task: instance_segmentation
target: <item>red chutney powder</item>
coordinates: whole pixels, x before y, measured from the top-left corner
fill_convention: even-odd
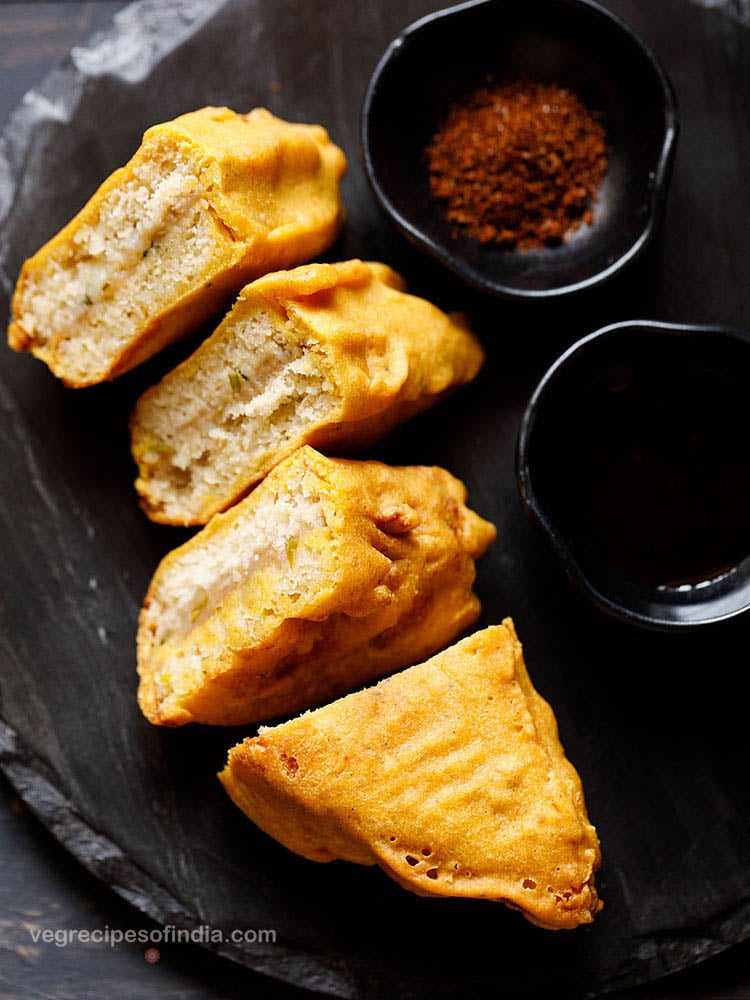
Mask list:
[[[495,82],[491,78],[449,107],[446,117],[425,150],[431,192],[450,221],[484,244],[494,243],[510,249],[528,250],[562,243],[569,232],[593,219],[591,206],[607,167],[606,135],[596,112],[591,112],[572,91],[559,85],[518,78]]]

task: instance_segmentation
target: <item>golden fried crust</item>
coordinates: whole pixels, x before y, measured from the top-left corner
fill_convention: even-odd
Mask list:
[[[262,277],[244,290],[243,297],[247,305],[263,302],[294,321],[321,346],[341,404],[335,419],[341,424],[314,429],[305,442],[316,447],[334,444],[365,448],[392,427],[429,406],[451,388],[473,380],[485,359],[482,348],[462,314],[448,315],[424,299],[407,294],[403,277],[383,263],[354,260],[335,264],[316,264]]]
[[[146,717],[156,724],[177,726],[190,721],[234,725],[269,719],[315,705],[434,653],[474,622],[481,607],[472,589],[475,577],[474,562],[496,536],[495,527],[467,508],[465,486],[443,469],[428,467],[390,467],[380,463],[327,458],[304,446],[274,469],[256,490],[227,513],[215,516],[207,527],[162,561],[151,583],[141,614],[138,638],[139,702]],[[278,504],[289,491],[288,483],[302,478],[306,492],[318,494],[326,523],[300,542],[315,557],[316,583],[302,594],[289,592],[289,567],[272,566],[235,586],[212,611],[179,638],[156,642],[163,590],[187,559],[208,553],[244,524],[252,536],[255,513],[271,498]],[[198,679],[176,697],[176,672],[188,657],[201,663]]]
[[[597,834],[587,817],[580,778],[564,754],[551,708],[532,687],[511,619],[480,632],[428,660],[376,685],[245,740],[229,752],[228,764],[219,777],[233,800],[257,825],[292,850],[314,861],[342,859],[362,864],[378,864],[402,886],[420,895],[473,897],[499,900],[521,911],[531,922],[548,929],[571,929],[591,921],[601,908],[593,880],[601,859]]]
[[[132,451],[140,473],[135,485],[147,515],[160,523],[205,524],[212,515],[236,502],[281,459],[304,443],[333,454],[364,448],[410,417],[439,401],[451,390],[474,379],[485,358],[480,344],[461,315],[448,315],[424,299],[406,294],[403,279],[385,264],[352,260],[333,264],[312,264],[266,275],[244,288],[228,317],[198,350],[141,397],[131,419]],[[183,388],[188,397],[200,371],[216,365],[238,328],[261,308],[275,316],[284,332],[319,358],[320,372],[330,386],[335,406],[291,435],[282,435],[275,449],[248,460],[238,478],[222,492],[213,492],[197,504],[189,494],[181,507],[178,501],[166,509],[160,494],[154,495],[152,481],[177,470],[168,454],[157,459],[152,450],[153,439],[165,437],[152,429],[154,418],[159,419],[166,400]],[[217,420],[215,404],[202,414],[200,426],[193,418],[185,433],[202,434],[209,450],[210,432]],[[233,423],[233,435],[242,436],[241,422]],[[182,430],[174,429],[176,442]]]
[[[73,220],[24,264],[14,293],[8,340],[14,350],[27,350],[43,360],[70,387],[80,387],[111,379],[136,366],[216,313],[245,282],[270,270],[292,266],[324,252],[337,237],[344,216],[338,186],[346,168],[346,159],[322,126],[288,123],[259,108],[242,115],[228,109],[207,107],[148,129],[137,152],[127,164],[110,175]],[[50,267],[63,270],[75,267],[87,252],[81,248],[81,231],[98,230],[104,203],[132,182],[137,172],[149,164],[171,160],[187,159],[194,168],[202,205],[209,220],[213,245],[209,260],[146,312],[143,322],[105,362],[90,361],[88,369],[70,365],[66,343],[76,337],[76,323],[69,322],[44,330],[30,318],[30,306]],[[93,323],[108,338],[105,293],[100,301],[86,301],[79,318]],[[113,287],[124,281],[134,299],[142,295],[140,288],[127,285],[140,257],[148,256],[148,245],[108,283]]]

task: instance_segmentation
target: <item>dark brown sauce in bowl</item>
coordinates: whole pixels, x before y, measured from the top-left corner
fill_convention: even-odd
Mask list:
[[[750,604],[750,557],[750,335],[729,331],[635,323],[607,328],[568,351],[545,376],[529,407],[519,442],[519,482],[527,513],[543,527],[574,580],[606,609],[644,624],[660,625],[695,623],[737,613],[746,597]],[[711,609],[713,597],[722,605]]]

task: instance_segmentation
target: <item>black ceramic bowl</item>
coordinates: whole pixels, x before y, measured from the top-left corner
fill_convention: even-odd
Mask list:
[[[390,45],[373,74],[363,106],[362,133],[366,169],[374,192],[385,211],[408,238],[478,288],[508,297],[529,298],[560,295],[597,285],[634,260],[645,248],[658,226],[667,190],[678,127],[675,96],[665,72],[644,43],[626,23],[590,0],[478,0],[437,12],[412,24]],[[526,252],[508,252],[456,232],[430,197],[423,151],[449,104],[465,90],[482,81],[488,73],[497,78],[519,75],[568,86],[592,109],[602,113],[611,154],[591,226],[581,225],[564,245]]]
[[[750,610],[750,413],[746,401],[750,362],[750,331],[635,321],[607,326],[573,345],[548,370],[533,394],[522,423],[517,450],[518,484],[526,514],[542,531],[573,583],[601,609],[625,621],[653,628],[676,629],[719,621]]]

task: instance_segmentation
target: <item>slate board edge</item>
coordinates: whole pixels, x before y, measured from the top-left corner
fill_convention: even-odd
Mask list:
[[[82,816],[58,785],[49,765],[26,747],[16,731],[0,716],[0,768],[24,803],[54,838],[87,870],[129,904],[163,926],[169,924],[189,930],[200,928],[204,923],[123,852],[119,846]],[[272,978],[325,995],[351,1000],[391,995],[394,985],[409,991],[404,996],[445,995],[435,985],[395,976],[391,981],[351,965],[342,957],[308,953],[276,943],[269,950],[248,943],[241,947],[211,943],[202,945],[212,952]],[[696,964],[750,938],[750,897],[687,934],[681,929],[643,938],[640,949],[644,962],[658,956],[662,969],[660,977],[642,976],[638,962],[629,962],[600,990],[584,995],[591,998],[647,983]]]
[[[0,716],[0,768],[26,806],[60,844],[87,870],[137,910],[163,925],[170,924],[187,930],[200,928],[204,923],[123,852],[117,843],[97,830],[76,808],[59,786],[48,764],[27,748],[16,731]],[[278,943],[268,947],[246,943],[243,947],[212,944],[208,949],[265,975],[327,995],[353,1000],[359,995],[344,961],[321,955],[306,954]]]
[[[150,74],[163,58],[186,41],[226,5],[226,0],[137,0],[133,0],[89,36],[85,43],[77,46],[35,86],[26,93],[0,130],[0,285],[11,297],[15,276],[7,274],[6,263],[7,247],[3,232],[4,224],[11,218],[26,160],[38,140],[40,126],[46,123],[70,124],[77,111],[87,82],[105,74],[125,81],[138,80]]]

